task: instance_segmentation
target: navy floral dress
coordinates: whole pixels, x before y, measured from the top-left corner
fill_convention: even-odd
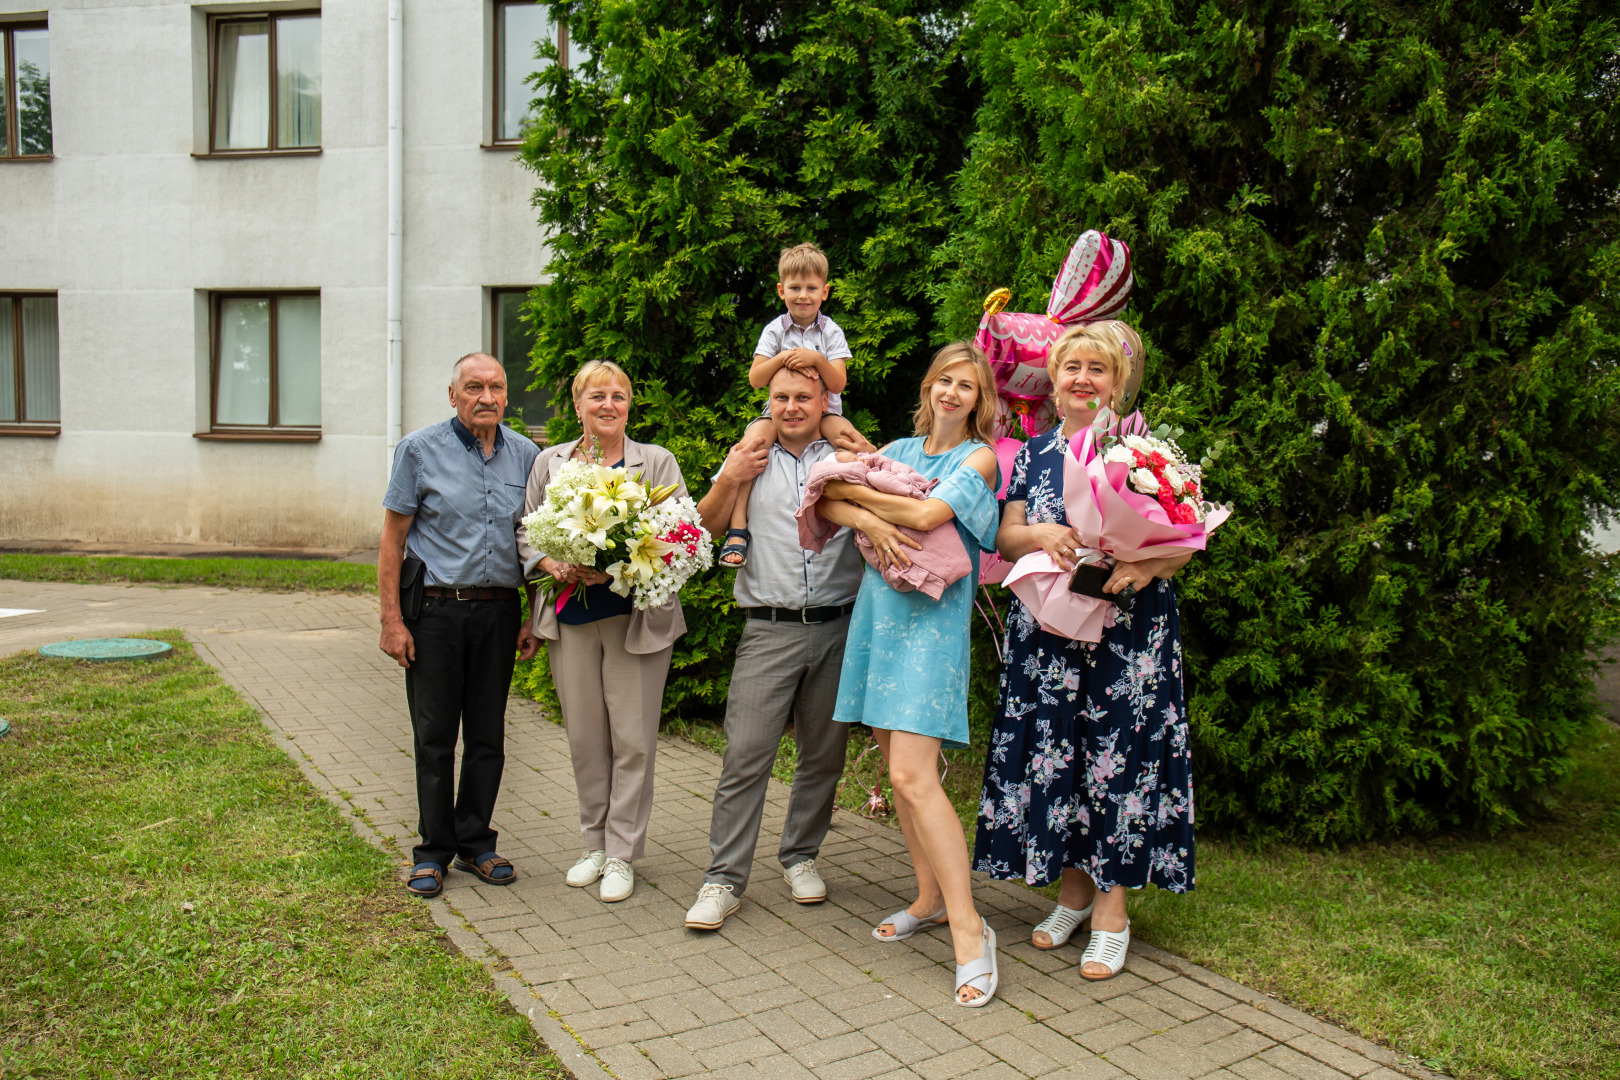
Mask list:
[[[988,750],[975,847],[975,868],[997,878],[1040,884],[1056,882],[1065,866],[1085,869],[1104,891],[1117,884],[1136,889],[1150,882],[1174,893],[1194,888],[1193,802],[1188,729],[1182,688],[1182,657],[1174,589],[1160,579],[1138,596],[1130,615],[1122,614],[1098,644],[1079,642],[1043,631],[1018,599],[1013,598],[1000,689],[1000,707]],[[1061,495],[1064,441],[1059,430],[1031,439],[1017,455],[1006,495],[1008,502],[1023,500],[1028,523],[1067,523]]]

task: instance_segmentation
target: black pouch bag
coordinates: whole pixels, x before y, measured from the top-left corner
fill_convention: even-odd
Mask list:
[[[399,583],[400,593],[400,609],[403,618],[409,620],[419,618],[423,610],[425,591],[425,563],[408,550],[401,566]]]
[[[1117,593],[1109,594],[1103,591],[1103,587],[1112,575],[1110,567],[1092,563],[1080,563],[1075,568],[1069,586],[1071,592],[1114,603],[1119,610],[1127,611],[1131,610],[1137,591],[1132,585],[1127,585]]]

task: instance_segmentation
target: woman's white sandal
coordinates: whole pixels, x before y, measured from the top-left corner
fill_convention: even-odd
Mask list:
[[[994,996],[998,986],[997,946],[995,931],[985,921],[983,934],[984,950],[980,957],[966,964],[956,966],[953,998],[958,1006],[974,1008],[985,1006]],[[980,992],[979,996],[968,1000],[963,1000],[960,995],[961,988],[970,985]]]
[[[948,924],[947,910],[943,905],[939,912],[925,919],[914,916],[904,909],[886,918],[877,926],[872,929],[871,934],[877,941],[888,942],[904,940],[922,930],[931,929]],[[886,925],[892,926],[895,932],[891,935],[881,934],[881,928]]]
[[[1091,916],[1094,906],[1094,902],[1081,909],[1074,909],[1058,904],[1049,916],[1036,926],[1032,932],[1031,944],[1036,948],[1045,951],[1055,950],[1066,944],[1074,932]],[[1045,933],[1050,944],[1043,945],[1032,937],[1034,933]]]
[[[1101,981],[1112,978],[1124,968],[1130,940],[1129,923],[1123,932],[1113,932],[1098,930],[1093,926],[1090,939],[1081,957],[1080,975],[1089,981]],[[1094,975],[1086,973],[1085,966],[1089,963],[1094,963],[1110,968],[1107,975]]]

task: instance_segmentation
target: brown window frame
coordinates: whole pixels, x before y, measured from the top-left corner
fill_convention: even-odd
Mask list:
[[[502,138],[499,133],[504,54],[504,23],[501,16],[503,8],[514,6],[534,6],[531,0],[494,0],[493,8],[494,24],[493,40],[494,49],[491,67],[492,79],[490,88],[492,96],[490,143],[486,147],[492,149],[505,149],[521,146],[522,138]],[[553,25],[554,41],[558,50],[557,64],[566,70],[570,69],[570,42],[566,21]]]
[[[59,293],[52,291],[0,291],[0,303],[12,305],[13,362],[11,376],[13,383],[18,420],[0,420],[0,435],[54,436],[60,434],[61,428],[60,420],[27,420],[25,364],[22,313],[22,300],[46,297],[57,298]],[[60,397],[60,355],[59,351],[57,372],[58,393]],[[58,305],[58,341],[60,341],[60,309]]]
[[[18,115],[15,51],[13,33],[22,30],[49,30],[48,21],[0,22],[0,77],[3,77],[6,99],[4,103],[5,141],[4,151],[0,151],[0,161],[13,162],[32,162],[50,160],[54,155],[54,110],[53,115],[52,150],[43,154],[22,154],[17,152],[20,148],[20,123]]]
[[[313,8],[243,14],[209,14],[208,19],[208,151],[206,157],[304,156],[321,154],[323,146],[281,148],[276,145],[278,132],[277,55],[275,24],[282,19],[323,18],[322,8]],[[216,147],[218,94],[219,28],[223,24],[265,22],[270,25],[267,32],[269,93],[268,100],[267,146],[263,148],[233,149]],[[323,64],[323,105],[324,109],[324,68]],[[324,143],[324,121],[322,137]]]
[[[502,298],[514,296],[527,298],[537,286],[492,286],[487,289],[490,300],[490,329],[489,340],[490,350],[502,364],[504,370],[505,362],[500,356],[502,316]],[[525,426],[529,428],[529,437],[540,446],[549,445],[543,424],[552,417],[548,416],[541,422],[538,428],[531,426],[531,418],[523,417]],[[512,389],[508,375],[509,408]]]
[[[281,290],[237,290],[212,292],[209,297],[210,341],[209,430],[193,437],[225,441],[319,441],[322,431],[321,425],[281,425],[277,423],[279,406],[279,357],[276,303],[283,298],[321,298],[320,289],[285,289]],[[264,425],[220,424],[217,419],[219,383],[221,311],[222,302],[230,299],[266,299],[270,302],[268,347],[270,360],[269,423]]]

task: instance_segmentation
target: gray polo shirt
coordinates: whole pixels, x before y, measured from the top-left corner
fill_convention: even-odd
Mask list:
[[[520,587],[524,579],[516,541],[524,506],[528,474],[541,450],[530,440],[500,426],[493,453],[485,460],[480,441],[454,417],[408,434],[396,447],[392,476],[382,504],[389,510],[415,516],[407,538],[407,548],[425,562],[428,585]]]
[[[799,457],[773,443],[765,471],[754,480],[748,507],[748,525],[751,537],[747,564],[736,572],[734,596],[738,606],[797,609],[848,604],[854,600],[860,584],[864,564],[849,528],[842,528],[829,539],[819,555],[800,548],[796,516],[811,466],[834,455],[835,449],[823,439],[810,444]]]

